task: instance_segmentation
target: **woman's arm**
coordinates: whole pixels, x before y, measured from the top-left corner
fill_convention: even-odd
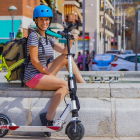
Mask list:
[[[29,50],[31,62],[34,67],[42,73],[45,74],[50,75],[52,74],[45,69],[47,68],[44,68],[40,61],[38,59],[38,47],[36,46],[29,46]]]
[[[64,47],[58,43],[54,43],[54,47],[53,48],[54,50],[63,54],[67,54],[68,52],[67,46],[65,47]],[[75,40],[70,40],[70,49],[71,49],[73,42],[77,40],[78,38],[78,36],[77,35],[73,35],[74,39]]]

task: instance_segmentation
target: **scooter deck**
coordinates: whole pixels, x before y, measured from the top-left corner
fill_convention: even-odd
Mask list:
[[[19,131],[34,132],[54,132],[59,130],[60,128],[60,126],[14,126],[4,125],[0,125],[0,131],[2,129],[6,129],[15,131]]]

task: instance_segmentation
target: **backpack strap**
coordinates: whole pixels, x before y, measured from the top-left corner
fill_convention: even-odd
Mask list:
[[[50,37],[50,36],[47,35],[47,37],[51,45],[52,47],[53,45],[52,46],[52,41]]]
[[[20,74],[21,80],[21,87],[24,87],[24,83],[23,80],[24,76],[25,66],[27,69],[30,59],[30,55],[28,55],[24,62],[24,64],[23,62],[21,68],[22,66],[21,76]],[[35,32],[37,34],[38,40],[38,49],[42,40],[41,36],[36,30],[32,31]],[[27,39],[28,41],[28,36]],[[44,48],[44,47],[43,46],[43,48]]]
[[[32,31],[35,32],[37,34],[38,38],[38,47],[39,47],[42,40],[41,36],[36,30]]]
[[[42,41],[42,38],[40,34],[35,30],[34,32],[37,34],[38,38],[38,47],[39,47]],[[45,50],[42,44],[43,55],[45,58]]]

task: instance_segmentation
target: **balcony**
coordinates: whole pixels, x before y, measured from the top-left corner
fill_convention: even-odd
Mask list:
[[[66,5],[74,5],[78,7],[80,7],[80,5],[78,1],[74,0],[65,0],[64,3]]]
[[[78,15],[72,14],[67,15],[65,16],[65,20],[68,22],[71,22],[76,23],[77,20],[78,22]]]
[[[112,28],[111,28],[107,25],[105,25],[105,28],[111,32],[113,33],[114,32]],[[104,24],[102,24],[101,27],[104,28]],[[112,25],[111,27],[113,27]]]
[[[62,14],[57,11],[54,11],[53,14],[52,23],[57,23],[62,24]]]
[[[133,0],[119,0],[119,4],[120,3],[123,3],[121,4],[126,3],[133,3]],[[112,4],[114,4],[114,1],[112,1]],[[116,5],[118,2],[116,1],[115,1]]]
[[[106,2],[113,11],[114,11],[114,6],[113,8],[112,1],[110,0],[106,0]]]
[[[105,15],[105,19],[109,22],[113,24],[114,24],[114,22],[113,15],[108,11],[106,11]],[[101,7],[100,14],[102,16],[104,16],[104,12],[102,8]]]
[[[106,25],[105,26],[105,34],[106,34],[111,37],[114,37],[113,29],[109,27]],[[100,32],[104,33],[104,25],[102,24],[100,28]]]
[[[54,11],[53,14],[52,22],[50,28],[51,29],[63,29],[62,22],[62,14],[57,11]]]

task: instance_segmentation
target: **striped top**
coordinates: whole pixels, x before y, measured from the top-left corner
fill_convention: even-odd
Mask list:
[[[51,57],[53,56],[53,50],[52,48],[55,42],[56,42],[53,38],[49,37],[50,39],[50,40],[44,37],[36,30],[36,32],[38,32],[40,35],[42,40],[40,41],[40,45],[38,49],[38,60],[40,61],[44,68],[46,68],[47,60]],[[32,65],[31,60],[30,60],[27,67],[25,65],[24,79],[24,83],[28,82],[30,80],[36,75],[42,72],[39,71]],[[27,56],[29,56],[29,46],[36,46],[37,46],[37,48],[39,43],[37,34],[34,32],[31,32],[28,37],[27,46]]]

